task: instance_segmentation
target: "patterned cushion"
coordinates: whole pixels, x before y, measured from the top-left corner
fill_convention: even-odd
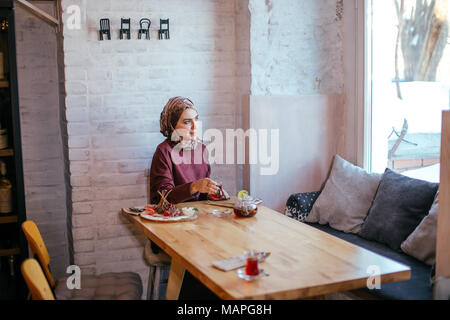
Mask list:
[[[286,215],[299,221],[303,222],[306,218],[310,212],[312,208],[314,203],[320,194],[321,190],[316,192],[298,193],[290,196],[287,201],[285,212]]]
[[[121,273],[107,273],[96,276],[94,275],[81,275],[81,289],[68,289],[66,284],[67,278],[62,278],[57,281],[55,292],[56,300],[140,300],[142,295],[142,282],[140,277],[137,273],[129,272],[123,272]]]

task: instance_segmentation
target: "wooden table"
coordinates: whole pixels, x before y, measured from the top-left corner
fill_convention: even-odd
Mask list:
[[[259,204],[257,216],[249,218],[237,218],[233,215],[218,217],[210,212],[214,209],[225,210],[201,201],[178,204],[179,207],[187,206],[199,208],[198,220],[172,223],[150,221],[124,213],[135,226],[172,257],[169,279],[166,296],[167,299],[178,299],[182,281],[186,269],[222,299],[296,299],[313,297],[335,292],[341,292],[366,287],[368,278],[372,276],[369,266],[379,267],[381,283],[408,280],[411,273],[410,268],[309,226]],[[211,262],[242,254],[247,249],[272,252],[270,256],[259,266],[271,275],[252,282],[247,282],[239,278],[235,270],[224,272],[212,266]]]

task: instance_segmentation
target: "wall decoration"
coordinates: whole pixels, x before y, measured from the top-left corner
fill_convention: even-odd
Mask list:
[[[106,18],[100,20],[100,32],[99,30],[100,36],[100,40],[104,40],[103,37],[103,35],[107,35],[109,41],[110,39],[111,41],[110,24],[110,20]]]
[[[147,40],[148,39],[149,41],[150,37],[150,27],[151,23],[150,19],[146,18],[144,18],[140,20],[140,28],[138,32],[138,39],[141,39],[142,34],[144,34]]]
[[[169,19],[160,19],[160,26],[159,35],[159,39],[163,39],[163,36],[164,34],[166,39],[170,39],[169,24]]]
[[[123,39],[123,35],[125,34],[127,35],[127,39],[131,39],[130,29],[131,27],[131,19],[129,18],[127,19],[121,18],[121,24],[120,35],[120,39]]]
[[[151,20],[148,18],[142,18],[139,22],[140,27],[138,31],[138,39],[142,39],[142,35],[145,35],[145,39],[150,40],[150,34]],[[100,36],[100,40],[104,40],[104,35],[106,35],[108,40],[111,40],[111,33],[110,18],[101,18],[100,21],[100,28],[99,32]],[[131,18],[121,18],[120,39],[124,39],[124,35],[129,39],[131,39]],[[169,19],[160,19],[160,28],[158,31],[158,35],[159,39],[170,39],[169,23]]]

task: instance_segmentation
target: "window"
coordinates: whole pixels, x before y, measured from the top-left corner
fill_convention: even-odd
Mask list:
[[[366,125],[369,129],[366,139],[368,146],[369,169],[373,172],[384,172],[386,167],[412,177],[435,182],[439,182],[440,138],[442,110],[449,109],[450,101],[450,85],[449,4],[449,0],[392,0],[388,1],[366,0],[366,72],[365,76],[366,86]]]

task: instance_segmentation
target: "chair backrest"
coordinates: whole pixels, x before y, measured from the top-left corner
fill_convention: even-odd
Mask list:
[[[106,31],[110,29],[110,20],[108,19],[101,19],[100,22],[100,27],[101,31]]]
[[[22,225],[22,229],[25,235],[32,252],[37,256],[43,269],[48,282],[52,288],[56,285],[53,277],[51,274],[49,266],[50,261],[50,257],[42,237],[35,223],[30,220],[26,220]]]
[[[45,276],[38,262],[34,259],[26,259],[21,266],[21,270],[23,277],[32,296],[33,300],[55,300],[53,293]]]
[[[169,19],[160,19],[160,30],[168,30],[169,28]],[[165,29],[164,27],[163,29],[163,25],[166,25]]]
[[[131,22],[131,18],[127,19],[121,18],[121,29],[126,30],[130,29]],[[126,25],[126,28],[124,28],[124,25]]]
[[[146,18],[144,18],[140,20],[140,26],[141,30],[144,29],[149,29],[151,24],[151,21],[148,19]]]

